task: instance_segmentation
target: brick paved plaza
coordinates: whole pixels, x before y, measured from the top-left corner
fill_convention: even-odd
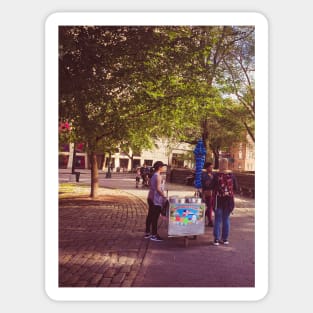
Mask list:
[[[162,242],[153,242],[143,238],[145,221],[147,211],[146,198],[148,190],[144,188],[135,189],[135,181],[131,178],[116,178],[106,179],[104,173],[100,173],[100,194],[99,199],[93,200],[85,196],[67,198],[60,194],[59,209],[59,287],[254,287],[255,283],[254,199],[241,197],[236,197],[236,208],[231,218],[230,246],[221,245],[217,247],[212,245],[212,228],[206,226],[204,235],[197,236],[194,240],[190,239],[187,248],[183,237],[167,237],[167,218],[159,218],[159,234],[166,239]],[[169,195],[192,195],[195,189],[190,186],[167,184],[169,191]],[[79,183],[72,183],[77,190],[90,183],[89,171],[83,171]],[[69,181],[69,170],[61,170],[59,177],[60,183]]]

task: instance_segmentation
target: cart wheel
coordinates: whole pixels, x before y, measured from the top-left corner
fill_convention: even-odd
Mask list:
[[[185,247],[188,247],[189,243],[189,240],[187,235],[186,237],[185,235],[184,240]]]

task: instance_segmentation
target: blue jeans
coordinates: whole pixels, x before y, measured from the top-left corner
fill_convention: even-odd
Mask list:
[[[228,238],[229,233],[230,229],[230,218],[229,218],[231,211],[227,209],[216,208],[215,213],[215,219],[213,233],[215,239],[219,240],[220,238],[223,240],[227,240]],[[222,239],[221,236],[221,227],[222,225]]]

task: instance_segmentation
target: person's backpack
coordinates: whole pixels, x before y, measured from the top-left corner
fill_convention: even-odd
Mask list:
[[[224,196],[233,196],[234,194],[233,175],[230,173],[218,173],[217,176],[217,186],[215,192],[216,190],[216,195],[219,196],[223,197]]]

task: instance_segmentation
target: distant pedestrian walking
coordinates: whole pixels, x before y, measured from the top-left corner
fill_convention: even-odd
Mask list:
[[[234,193],[237,189],[237,184],[235,176],[230,172],[228,170],[228,159],[221,159],[219,163],[219,172],[215,174],[212,182],[213,194],[215,198],[215,215],[213,233],[214,238],[213,245],[219,245],[220,241],[224,244],[229,244],[230,222],[230,215],[234,209],[235,205],[234,200]]]
[[[136,188],[138,188],[140,180],[141,174],[140,168],[139,166],[136,170],[136,178],[135,176],[136,184]]]
[[[149,185],[149,169],[145,163],[141,169],[140,168],[142,180],[142,186],[144,187],[148,187]]]
[[[151,178],[149,191],[147,199],[148,204],[149,208],[148,209],[148,213],[146,219],[146,232],[144,237],[153,241],[162,241],[162,238],[159,236],[157,226],[162,207],[167,199],[165,193],[165,180],[163,179],[161,174],[164,170],[167,165],[160,161],[156,161],[153,167],[154,172]]]

